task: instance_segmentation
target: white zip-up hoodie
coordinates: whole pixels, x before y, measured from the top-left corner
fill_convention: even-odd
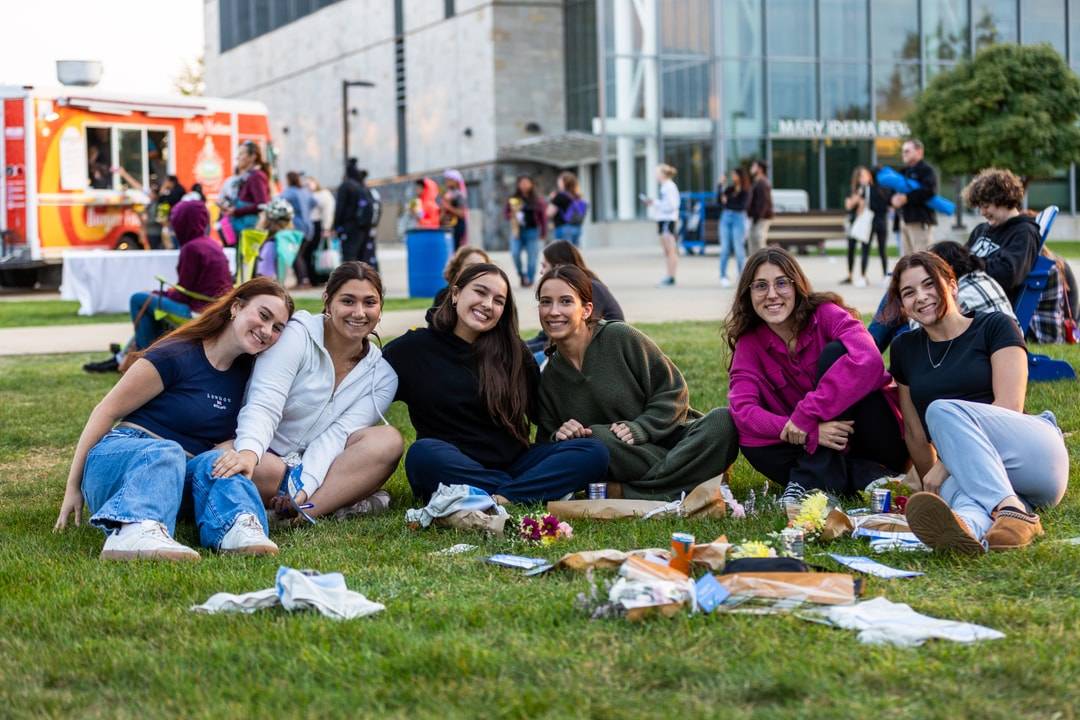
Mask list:
[[[659,190],[659,198],[651,207],[653,219],[657,221],[679,221],[680,195],[678,188],[673,180],[669,179],[661,183]]]
[[[260,459],[268,448],[283,457],[297,451],[302,457],[301,487],[310,497],[321,485],[332,462],[344,449],[346,440],[352,432],[374,425],[380,418],[386,423],[384,415],[394,398],[398,384],[398,377],[374,343],[370,343],[367,355],[344,377],[335,392],[333,363],[324,345],[324,317],[301,310],[295,313],[274,345],[259,355],[248,384],[244,405],[239,414],[235,449],[254,451]]]

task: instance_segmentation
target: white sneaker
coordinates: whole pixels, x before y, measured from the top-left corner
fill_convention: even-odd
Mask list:
[[[854,286],[857,288],[865,288],[869,285],[866,277],[859,277],[854,280]]]
[[[370,496],[348,506],[339,509],[333,513],[333,518],[337,520],[344,520],[361,516],[382,514],[390,509],[391,498],[388,492],[384,490],[378,490]]]
[[[730,288],[732,285],[731,281],[725,277],[720,277],[720,286],[723,288]]]
[[[250,555],[278,555],[278,546],[268,538],[264,529],[256,516],[250,513],[244,513],[237,516],[232,526],[222,539],[219,548],[219,552]]]
[[[198,552],[176,541],[169,535],[166,527],[158,521],[145,520],[123,525],[121,529],[109,535],[106,539],[100,557],[106,560],[125,560],[148,559],[183,561],[196,561],[200,559]]]

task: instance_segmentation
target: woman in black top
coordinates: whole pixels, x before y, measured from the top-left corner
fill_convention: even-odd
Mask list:
[[[439,484],[468,484],[495,495],[497,500],[533,502],[560,498],[606,477],[609,453],[598,440],[584,439],[558,443],[529,444],[530,416],[534,413],[539,371],[519,337],[516,311],[507,276],[495,265],[483,263],[465,267],[454,281],[451,292],[434,313],[427,328],[412,330],[388,344],[382,354],[400,377],[396,399],[406,403],[417,437],[405,456],[406,475],[415,495],[427,502]]]
[[[889,191],[876,183],[873,172],[864,166],[857,166],[853,172],[851,180],[851,191],[845,200],[845,207],[848,211],[851,223],[866,207],[873,213],[872,230],[869,242],[862,243],[861,262],[861,275],[857,280],[853,276],[856,247],[860,242],[852,237],[848,237],[848,277],[841,284],[854,284],[859,287],[866,287],[868,283],[867,273],[869,260],[870,247],[876,237],[884,277],[888,277],[887,260],[887,224],[889,209]]]
[[[1034,416],[1023,414],[1027,380],[1027,360],[1022,335],[1015,321],[1002,313],[984,313],[972,318],[961,315],[956,302],[957,282],[952,270],[940,257],[928,252],[916,252],[898,261],[888,293],[887,316],[915,319],[922,327],[897,337],[891,348],[891,373],[898,384],[908,447],[925,490],[910,497],[905,512],[912,531],[930,547],[974,554],[1025,546],[1043,532],[1035,507],[1056,505],[1065,494],[1070,460],[1052,412]]]

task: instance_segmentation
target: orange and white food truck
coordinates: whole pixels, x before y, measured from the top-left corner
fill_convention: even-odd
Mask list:
[[[75,86],[56,87],[0,86],[0,164],[5,169],[0,179],[0,269],[40,267],[59,262],[65,249],[131,249],[148,247],[142,217],[150,198],[150,189],[172,174],[186,189],[198,183],[208,200],[215,200],[224,182],[232,173],[236,148],[243,142],[254,141],[272,156],[266,108],[261,102],[184,96],[138,96]]]

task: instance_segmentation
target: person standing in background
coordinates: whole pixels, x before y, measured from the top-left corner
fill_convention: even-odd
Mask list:
[[[547,215],[546,204],[543,198],[536,190],[533,179],[527,175],[520,175],[516,181],[515,193],[508,199],[503,215],[511,222],[510,252],[522,287],[531,287],[535,278],[541,244],[547,237]],[[526,263],[523,267],[521,260],[521,252],[524,248],[526,255]]]
[[[887,225],[889,206],[887,191],[876,183],[872,171],[864,166],[857,166],[853,172],[851,180],[851,192],[845,199],[845,207],[849,213],[849,221],[853,225],[857,217],[867,208],[873,215],[870,237],[866,242],[848,236],[848,276],[840,284],[853,284],[857,287],[867,287],[868,283],[867,273],[868,269],[870,248],[876,235],[878,242],[878,248],[884,278],[888,276],[886,250],[887,236]],[[854,274],[855,252],[861,243],[861,273],[857,278]]]
[[[371,193],[365,184],[367,172],[359,168],[357,158],[349,158],[346,167],[345,176],[338,190],[333,226],[341,239],[343,261],[359,260],[377,268],[374,244],[371,231],[376,211],[376,205]]]
[[[468,191],[462,174],[454,169],[449,169],[444,172],[446,184],[445,189],[440,199],[440,206],[441,226],[451,228],[455,248],[459,248],[468,243],[467,233],[468,215]]]
[[[324,285],[329,276],[319,273],[315,266],[314,259],[314,254],[323,242],[329,242],[332,236],[332,226],[335,213],[335,200],[334,195],[329,189],[322,187],[316,178],[308,176],[306,179],[309,190],[312,194],[313,202],[310,218],[312,226],[311,240],[306,241],[301,251],[312,285]]]
[[[235,202],[225,210],[229,217],[237,242],[243,230],[255,228],[261,209],[270,200],[269,179],[269,167],[263,159],[261,148],[254,142],[248,141],[243,143],[237,153],[236,163],[240,176]]]
[[[735,253],[737,272],[741,274],[745,261],[745,249],[747,230],[747,215],[746,210],[750,197],[751,184],[747,171],[739,166],[732,173],[732,184],[726,188],[720,196],[723,208],[720,225],[720,285],[725,288],[730,287],[731,283],[726,274],[730,254]]]
[[[656,180],[660,184],[658,200],[654,201],[642,195],[641,199],[650,208],[650,213],[658,225],[658,232],[665,257],[667,275],[660,281],[659,286],[664,287],[674,286],[676,282],[677,258],[676,232],[679,219],[680,199],[679,190],[673,179],[677,173],[676,167],[666,164],[659,164],[656,169]]]
[[[580,247],[580,239],[589,204],[581,197],[577,178],[572,172],[564,171],[557,177],[557,190],[550,195],[547,215],[553,222],[555,240],[567,240],[575,247]]]
[[[901,154],[905,167],[901,173],[905,178],[919,183],[919,189],[906,194],[897,193],[892,196],[891,201],[892,206],[898,209],[901,219],[902,255],[907,255],[917,251],[925,250],[933,241],[933,227],[936,223],[936,213],[925,204],[937,194],[937,180],[936,173],[924,159],[924,147],[921,141],[913,138],[902,143]]]
[[[747,208],[747,215],[750,221],[750,226],[748,238],[748,252],[751,254],[767,246],[767,233],[774,215],[772,199],[772,187],[767,175],[768,169],[767,163],[762,160],[756,160],[751,163],[750,170],[750,176],[753,183]]]
[[[280,197],[288,202],[293,208],[293,227],[304,235],[300,251],[293,264],[293,268],[296,275],[298,287],[304,288],[312,285],[310,275],[311,270],[304,257],[304,246],[310,243],[312,234],[310,214],[314,201],[311,193],[303,183],[301,173],[294,171],[288,171],[286,175],[287,186]]]

